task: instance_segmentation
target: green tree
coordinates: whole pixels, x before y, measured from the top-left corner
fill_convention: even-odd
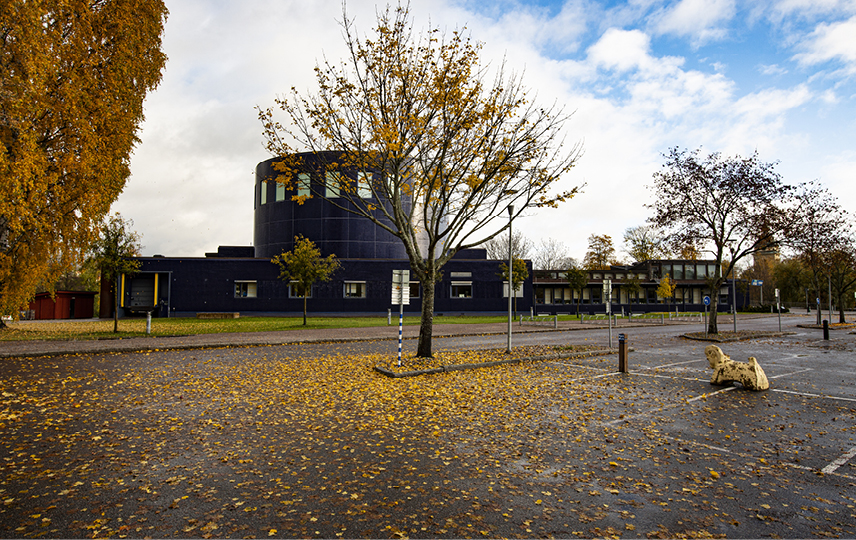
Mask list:
[[[513,269],[511,281],[513,292],[514,304],[514,313],[516,318],[517,304],[517,298],[516,293],[520,290],[522,285],[529,276],[528,268],[524,260],[516,258],[512,258],[512,269]],[[509,280],[508,271],[508,265],[505,263],[500,263],[500,277],[507,282]]]
[[[669,251],[662,237],[657,233],[656,229],[650,226],[640,225],[642,226],[632,227],[625,230],[624,237],[625,250],[630,257],[636,262],[661,259],[669,255]]]
[[[136,132],[143,119],[143,102],[146,94],[158,85],[166,58],[160,47],[167,11],[162,0],[6,0],[0,3],[0,194],[0,313],[13,315],[32,298],[39,283],[52,283],[66,271],[79,265],[88,247],[97,237],[99,226],[128,179],[130,154],[137,141]]]
[[[105,218],[100,231],[99,237],[92,246],[90,252],[89,263],[99,268],[101,273],[101,279],[110,281],[115,301],[113,310],[114,322],[114,332],[118,332],[118,308],[120,304],[119,293],[120,289],[119,285],[122,275],[135,273],[140,267],[140,262],[130,258],[141,254],[140,236],[132,230],[133,222],[122,218],[120,214],[116,213]]]
[[[588,239],[589,245],[583,261],[584,268],[591,270],[606,270],[610,268],[610,265],[617,263],[615,256],[615,250],[611,236],[607,235],[597,235],[591,234]]]
[[[578,160],[579,146],[563,150],[564,126],[569,116],[559,109],[535,104],[517,76],[508,74],[501,63],[494,72],[479,61],[481,46],[457,31],[446,37],[434,28],[416,37],[407,6],[379,12],[374,37],[360,38],[346,12],[343,16],[343,31],[350,58],[340,66],[325,62],[316,67],[317,93],[276,100],[289,122],[288,128],[277,122],[271,109],[260,112],[269,151],[282,158],[277,167],[282,175],[276,180],[290,188],[297,180],[295,172],[313,166],[296,152],[309,150],[312,164],[320,161],[319,172],[356,171],[358,181],[344,183],[335,199],[313,185],[313,196],[325,198],[331,204],[370,220],[402,241],[413,273],[423,287],[417,357],[431,357],[435,285],[442,268],[459,250],[478,246],[508,230],[512,221],[532,207],[554,206],[572,197],[578,189],[555,193],[553,189]],[[335,160],[326,159],[335,151]]]
[[[565,272],[565,276],[571,290],[578,293],[576,305],[576,315],[579,316],[580,305],[582,298],[584,288],[588,285],[589,276],[588,271],[584,269],[576,267],[571,267]]]
[[[856,287],[856,245],[851,237],[849,241],[827,255],[829,274],[829,281],[839,314],[839,323],[845,323],[845,308],[851,297],[849,293]]]
[[[340,268],[340,264],[333,253],[325,258],[321,257],[320,251],[312,241],[301,236],[296,236],[293,250],[281,254],[273,258],[272,262],[280,268],[279,278],[288,283],[293,282],[297,285],[297,291],[303,298],[303,325],[307,325],[307,299],[312,290],[313,285],[317,282],[328,281],[336,270]]]
[[[670,279],[670,274],[666,273],[661,279],[658,287],[656,291],[657,295],[667,300],[667,303],[671,304],[671,300],[674,296],[674,292],[677,284],[674,280]]]
[[[654,183],[650,188],[657,198],[649,207],[655,213],[647,221],[665,232],[673,249],[677,249],[690,243],[701,246],[711,252],[716,261],[715,275],[709,279],[713,299],[717,297],[726,275],[733,273],[734,266],[746,256],[776,246],[778,242],[777,237],[783,236],[791,229],[799,210],[798,192],[807,188],[784,185],[775,170],[775,164],[761,162],[757,153],[747,158],[742,157],[724,158],[718,152],[702,157],[699,150],[691,152],[673,147],[665,156],[666,160],[662,170],[654,173]],[[714,302],[708,325],[708,333],[718,333],[716,301]],[[722,265],[727,256],[729,262],[723,273]]]

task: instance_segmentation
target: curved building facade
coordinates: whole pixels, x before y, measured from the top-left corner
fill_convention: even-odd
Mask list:
[[[321,251],[322,256],[333,254],[342,259],[407,259],[402,241],[368,219],[337,207],[332,200],[346,208],[352,203],[343,197],[332,174],[324,172],[324,162],[334,162],[338,154],[334,152],[316,154],[297,154],[301,164],[291,180],[292,189],[287,189],[275,180],[284,174],[273,167],[281,158],[273,158],[260,163],[256,166],[254,229],[255,258],[270,258],[293,248],[295,236],[300,235],[313,241]],[[347,183],[359,193],[359,185],[366,177],[348,169],[340,169],[338,182]],[[316,195],[305,199],[302,204],[291,199],[296,195],[308,196],[312,193],[324,193],[328,200]],[[364,187],[361,194],[368,202],[378,204]]]

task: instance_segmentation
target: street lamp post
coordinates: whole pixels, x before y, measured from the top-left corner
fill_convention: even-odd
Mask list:
[[[514,205],[509,205],[507,209],[509,217],[509,242],[508,246],[509,252],[508,275],[508,321],[507,344],[507,353],[511,354],[512,332],[512,301],[513,287],[512,283],[513,273],[512,231],[512,218],[514,209]]]

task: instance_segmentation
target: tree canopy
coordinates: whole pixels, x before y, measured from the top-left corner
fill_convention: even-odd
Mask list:
[[[296,236],[294,243],[294,248],[273,258],[272,262],[280,268],[279,278],[287,282],[295,282],[299,293],[303,298],[303,324],[307,325],[307,299],[311,293],[313,285],[320,281],[328,281],[336,270],[340,268],[340,264],[335,255],[331,254],[326,257],[322,257],[319,249],[312,241],[301,236]]]
[[[313,193],[346,210],[363,216],[402,240],[413,272],[424,290],[417,357],[432,356],[434,289],[443,265],[462,249],[478,246],[509,228],[510,222],[532,207],[552,207],[573,197],[578,188],[555,189],[579,158],[580,147],[563,148],[563,128],[569,116],[555,106],[537,106],[518,76],[509,73],[502,62],[494,70],[480,62],[480,46],[459,30],[445,36],[436,27],[416,36],[407,7],[400,6],[379,12],[373,37],[360,37],[345,12],[342,32],[350,55],[340,66],[327,61],[316,66],[317,92],[304,95],[293,89],[290,98],[276,100],[288,121],[288,128],[276,121],[272,108],[259,111],[269,151],[281,157],[279,183],[293,184],[301,167],[298,153],[307,150],[317,159],[326,151],[337,151],[337,162],[325,164],[326,171],[356,170],[357,181],[343,185],[336,197],[328,197],[320,190]]]
[[[136,132],[143,119],[143,102],[146,94],[158,85],[166,58],[161,51],[161,38],[167,10],[161,0],[11,0],[0,3],[0,194],[0,313],[16,316],[19,308],[32,298],[39,283],[51,283],[64,272],[79,263],[112,204],[122,190],[129,175],[129,157],[137,141]]]
[[[627,254],[636,262],[643,262],[649,260],[654,260],[663,258],[669,255],[669,251],[663,239],[658,233],[656,229],[650,226],[642,225],[626,229],[623,238]]]
[[[615,250],[612,239],[610,235],[597,235],[593,234],[588,237],[589,246],[584,258],[583,264],[586,269],[593,270],[600,270],[609,269],[611,265],[617,263],[615,256]]]
[[[658,199],[649,206],[655,214],[647,221],[666,232],[672,250],[678,250],[690,243],[712,254],[716,261],[716,273],[710,280],[713,297],[717,297],[725,278],[744,257],[775,246],[790,233],[800,210],[798,193],[807,186],[791,186],[783,183],[779,174],[775,172],[775,163],[762,162],[756,152],[748,157],[725,157],[718,153],[703,156],[700,150],[690,151],[674,148],[664,155],[666,161],[662,169],[654,174],[654,184],[650,187]],[[715,303],[710,316],[708,332],[718,333]]]
[[[106,217],[100,229],[99,236],[90,248],[90,254],[88,262],[100,269],[101,279],[111,281],[115,300],[113,311],[114,317],[114,332],[118,332],[118,306],[120,305],[118,280],[124,274],[133,274],[140,268],[140,262],[130,258],[140,256],[142,248],[139,235],[132,230],[133,222],[125,219],[118,213]]]

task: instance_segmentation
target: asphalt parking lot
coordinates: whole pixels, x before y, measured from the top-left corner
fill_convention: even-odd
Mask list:
[[[369,369],[376,356],[394,349],[389,341],[126,352],[3,359],[0,368],[2,442],[0,446],[0,533],[4,537],[443,537],[671,537],[788,538],[856,536],[856,360],[853,334],[837,330],[826,343],[817,331],[796,327],[812,318],[791,317],[784,321],[786,336],[719,344],[735,361],[756,356],[772,384],[766,393],[710,385],[704,343],[679,337],[688,327],[649,327],[624,329],[632,348],[630,374],[615,373],[616,356],[536,362],[405,379],[387,379]],[[516,335],[515,344],[605,343],[606,330],[589,329]],[[438,338],[435,347],[459,350],[504,346],[504,335]],[[770,329],[778,323],[770,317],[741,324]]]

